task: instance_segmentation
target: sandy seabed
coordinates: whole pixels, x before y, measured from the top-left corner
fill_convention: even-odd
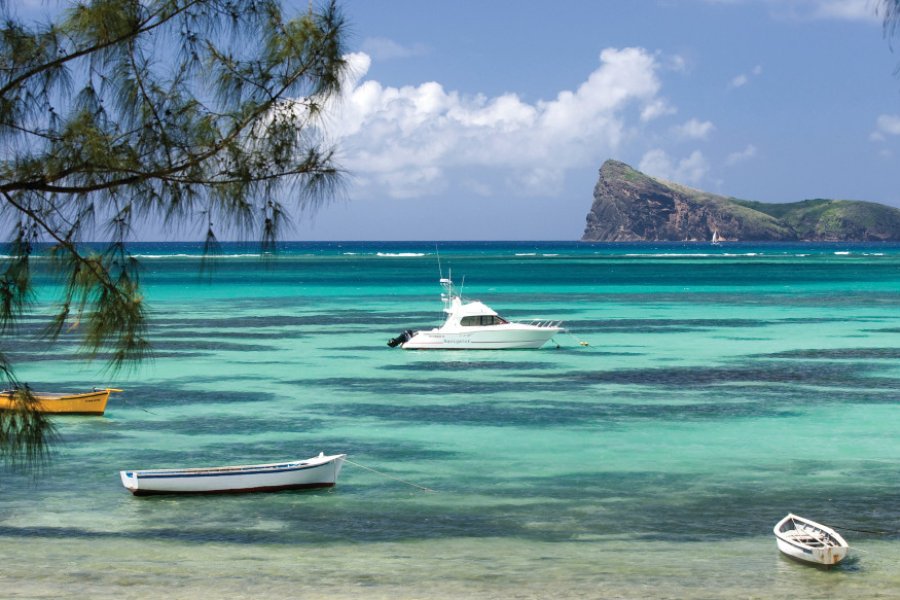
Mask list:
[[[0,596],[7,598],[232,598],[237,599],[288,598],[643,598],[900,598],[900,543],[872,541],[854,549],[846,564],[830,571],[807,567],[779,556],[772,538],[752,538],[729,542],[643,542],[620,540],[589,540],[551,543],[502,539],[461,539],[421,542],[365,544],[337,543],[316,547],[283,545],[194,544],[114,539],[77,540],[9,537],[0,539],[4,567],[0,573]]]

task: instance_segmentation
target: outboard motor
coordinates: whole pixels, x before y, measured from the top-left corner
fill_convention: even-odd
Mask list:
[[[390,348],[396,347],[406,342],[414,336],[415,332],[412,330],[406,330],[398,336],[388,341],[387,344]]]

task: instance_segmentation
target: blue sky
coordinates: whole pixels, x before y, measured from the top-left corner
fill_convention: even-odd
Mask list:
[[[900,207],[900,79],[894,73],[900,59],[884,36],[874,0],[671,0],[603,1],[459,0],[452,2],[345,0],[343,7],[351,25],[350,51],[356,74],[349,84],[332,131],[342,150],[341,162],[352,174],[348,200],[324,208],[295,232],[301,239],[576,239],[581,236],[600,164],[609,157],[621,160],[650,174],[725,195],[771,203],[818,197],[871,200]]]
[[[350,28],[348,60],[354,68],[342,98],[330,110],[329,133],[340,150],[339,162],[349,173],[346,199],[329,203],[312,215],[295,215],[296,226],[287,238],[311,240],[575,240],[581,236],[601,163],[612,157],[650,174],[723,195],[768,202],[786,202],[818,197],[869,200],[900,207],[900,54],[900,35],[891,43],[884,36],[875,0],[457,0],[341,0]],[[20,0],[23,10],[46,11],[46,0]],[[308,0],[289,0],[286,4],[305,11]]]

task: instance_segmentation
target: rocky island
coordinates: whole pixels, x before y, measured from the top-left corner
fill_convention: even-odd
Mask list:
[[[871,202],[843,200],[815,199],[783,204],[751,201],[716,195],[645,175],[622,162],[607,160],[601,167],[582,241],[711,241],[715,238],[724,241],[900,241],[900,209]]]

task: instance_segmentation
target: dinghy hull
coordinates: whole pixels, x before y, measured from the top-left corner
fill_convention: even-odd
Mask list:
[[[845,540],[836,532],[828,527],[796,515],[789,514],[774,527],[774,532],[778,549],[785,555],[791,558],[802,562],[819,566],[830,567],[837,564],[847,556],[849,547]]]

